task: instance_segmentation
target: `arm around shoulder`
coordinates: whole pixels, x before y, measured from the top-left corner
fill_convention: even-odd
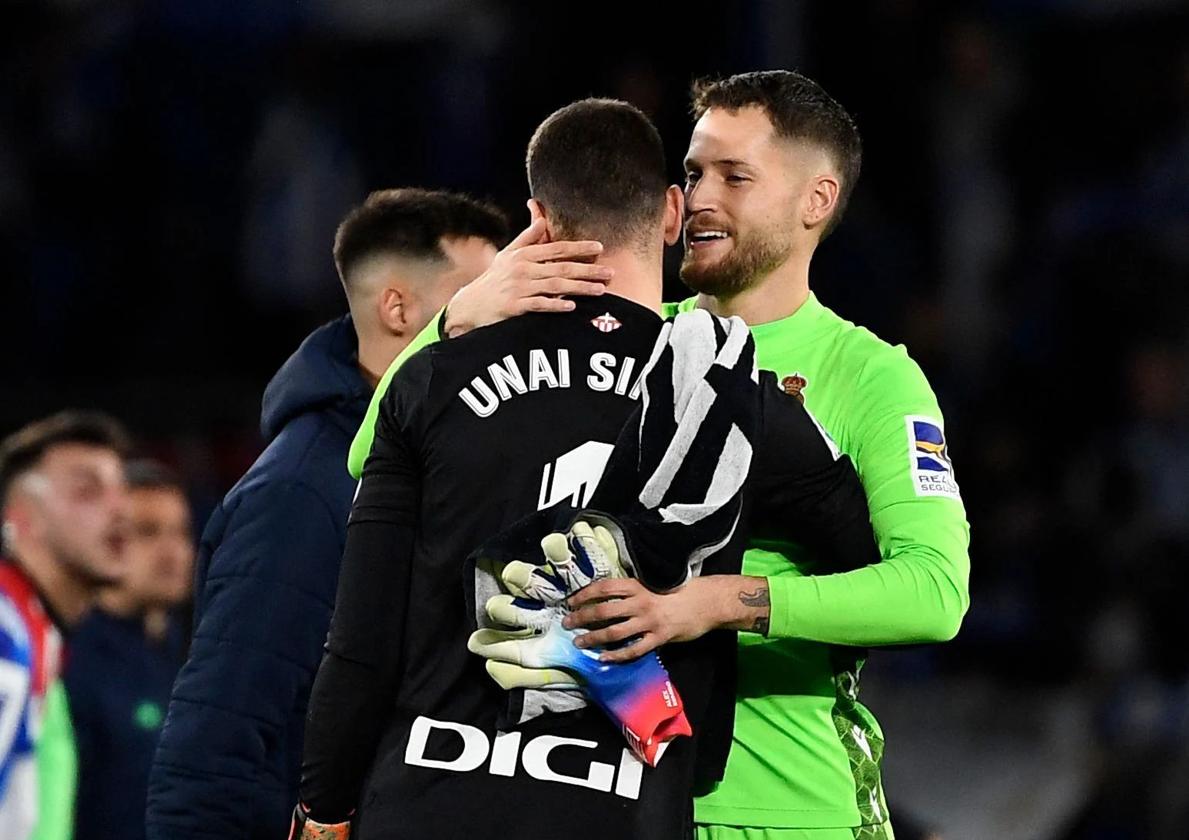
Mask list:
[[[969,529],[955,475],[940,409],[922,370],[899,349],[892,348],[863,370],[852,409],[847,414],[849,446],[865,492],[882,561],[854,571],[816,577],[785,576],[770,578],[772,603],[771,634],[840,644],[873,645],[945,641],[955,637],[969,604]]]

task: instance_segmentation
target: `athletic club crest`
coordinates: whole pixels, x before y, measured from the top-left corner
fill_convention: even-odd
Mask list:
[[[804,405],[805,399],[802,392],[808,385],[807,379],[798,372],[796,372],[791,375],[784,377],[781,381],[781,386],[785,393],[798,399]]]
[[[605,333],[609,333],[621,327],[623,324],[608,312],[600,316],[593,318],[590,323],[601,332]]]

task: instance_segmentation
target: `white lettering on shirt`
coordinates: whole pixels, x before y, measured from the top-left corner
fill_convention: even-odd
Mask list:
[[[572,386],[570,351],[563,347],[552,353],[537,347],[518,357],[510,354],[488,364],[485,376],[476,376],[458,392],[458,396],[475,415],[481,418],[491,417],[502,404],[523,395],[543,390],[568,389]],[[639,399],[643,380],[642,371],[637,375],[637,359],[631,356],[618,357],[610,352],[595,352],[587,361],[588,374],[581,381],[592,391],[602,393],[611,392],[635,400]]]

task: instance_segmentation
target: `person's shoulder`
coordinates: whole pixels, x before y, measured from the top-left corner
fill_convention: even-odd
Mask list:
[[[340,417],[327,411],[309,413],[293,420],[270,442],[258,462],[270,463],[267,456],[277,452],[284,460],[293,462],[301,453],[311,451],[314,455],[323,454],[344,459],[355,425],[362,420],[362,411],[358,416]]]
[[[821,318],[824,328],[831,334],[839,361],[852,371],[860,385],[874,385],[881,389],[894,389],[910,385],[916,388],[928,385],[925,375],[904,344],[889,343],[869,329],[844,318],[823,305]]]
[[[306,586],[313,573],[327,564],[338,566],[355,484],[352,478],[342,486],[324,482],[286,478],[260,481],[238,488],[208,525],[202,536],[200,554],[206,563],[201,568],[197,599],[203,604],[197,611],[209,615],[213,593],[230,591],[219,581],[234,580],[240,585],[258,588],[265,582],[297,581],[299,586]]]
[[[461,336],[427,345],[406,359],[393,376],[379,403],[377,431],[386,429],[389,434],[400,432],[415,440],[439,417],[456,393],[489,365],[518,350],[549,343],[561,321],[568,322],[567,313],[557,314],[529,313],[475,329]]]
[[[238,487],[237,496],[228,507],[233,521],[242,523],[243,517],[287,511],[291,514],[300,510],[313,511],[322,508],[336,516],[335,511],[349,508],[355,481],[349,477],[340,483],[337,475],[330,482],[325,474],[316,474],[308,472],[273,476]]]
[[[430,399],[430,387],[436,382],[435,369],[440,366],[444,350],[450,345],[454,345],[465,340],[465,336],[425,346],[404,361],[400,368],[396,370],[379,404],[379,419],[382,424],[393,424],[398,428],[408,428],[412,422],[414,414],[425,407],[425,403]]]
[[[459,337],[432,344],[416,355],[425,355],[423,365],[432,369],[434,364],[486,353],[493,347],[499,348],[553,333],[557,329],[565,329],[574,321],[574,313],[526,313],[474,329]]]
[[[388,399],[396,392],[413,388],[421,388],[428,382],[432,375],[436,362],[444,355],[454,351],[456,346],[465,342],[467,335],[456,339],[440,341],[423,347],[403,361],[400,367],[394,372],[383,398]]]
[[[337,497],[350,492],[355,483],[345,468],[352,430],[348,426],[320,413],[311,413],[292,421],[273,439],[224,499],[222,507],[226,509],[234,508],[246,498],[273,491],[290,484],[304,484],[313,489],[316,494]]]
[[[478,364],[486,365],[517,349],[549,341],[573,328],[574,313],[527,313],[472,330],[464,335],[430,344],[408,358],[394,376],[381,404],[391,412],[402,410],[406,413],[425,401],[433,389],[447,391],[474,376],[474,367]]]
[[[111,677],[109,670],[112,663],[134,654],[126,648],[129,640],[125,633],[121,633],[115,620],[100,608],[94,608],[72,630],[69,641],[69,665],[64,674],[64,680],[68,688],[75,691],[80,685],[89,685],[97,680],[102,681]]]
[[[217,555],[225,560],[228,546],[249,537],[257,541],[269,539],[280,528],[300,529],[325,528],[334,533],[344,529],[356,484],[345,468],[346,446],[341,446],[333,456],[311,457],[308,449],[289,453],[285,449],[273,450],[272,445],[228,492],[212,514],[202,533],[200,548],[212,556]]]

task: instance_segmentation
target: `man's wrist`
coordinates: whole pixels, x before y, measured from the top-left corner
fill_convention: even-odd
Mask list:
[[[698,579],[715,590],[714,604],[715,626],[724,629],[767,634],[770,620],[770,598],[767,578],[741,575],[713,575]]]

